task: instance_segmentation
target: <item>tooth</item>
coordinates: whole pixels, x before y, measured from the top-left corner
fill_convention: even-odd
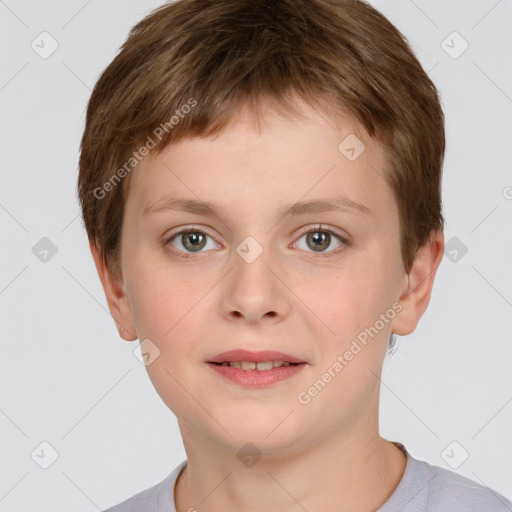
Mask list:
[[[236,361],[232,362],[224,362],[220,364],[226,365],[240,369],[247,370],[251,370],[266,371],[283,366],[289,366],[290,364],[289,362],[277,361],[251,362],[245,361]]]
[[[273,365],[272,361],[267,361],[269,362],[258,362],[256,365],[257,370],[268,370],[272,369]]]

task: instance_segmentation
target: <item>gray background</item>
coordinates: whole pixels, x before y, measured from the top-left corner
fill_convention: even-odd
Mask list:
[[[160,400],[148,379],[145,368],[134,355],[138,342],[128,343],[119,338],[93,264],[75,196],[79,144],[87,101],[97,77],[118,51],[131,26],[162,2],[158,0],[103,1],[97,0],[39,1],[0,0],[1,69],[0,74],[1,161],[0,218],[2,245],[0,259],[1,349],[1,427],[0,511],[92,511],[105,508],[161,481],[185,456],[175,417]],[[490,487],[512,500],[512,338],[510,331],[512,312],[512,147],[512,29],[512,1],[379,0],[372,3],[402,31],[441,92],[446,118],[448,148],[444,170],[443,193],[447,249],[437,276],[431,303],[414,334],[398,339],[399,350],[387,360],[382,378],[381,435],[403,443],[415,457],[452,470]],[[52,38],[39,35],[46,30],[59,45],[52,55],[40,55],[51,50]],[[470,45],[463,54],[464,40]]]

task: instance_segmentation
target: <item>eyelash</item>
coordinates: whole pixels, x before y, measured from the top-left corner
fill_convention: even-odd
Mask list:
[[[315,226],[304,228],[300,233],[297,239],[298,242],[305,234],[319,232],[328,233],[332,235],[342,243],[344,246],[332,251],[324,253],[316,253],[314,257],[326,258],[343,250],[349,243],[347,239],[333,230],[323,228],[321,224]],[[201,228],[195,226],[191,226],[176,233],[175,233],[163,243],[164,247],[166,247],[177,237],[185,233],[200,233],[211,238],[211,235]],[[185,253],[175,249],[171,246],[169,250],[174,255],[180,258],[187,259],[195,258],[195,253]]]

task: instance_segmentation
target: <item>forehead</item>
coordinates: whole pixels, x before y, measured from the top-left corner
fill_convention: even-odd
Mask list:
[[[190,137],[169,145],[159,153],[151,153],[142,160],[133,172],[127,203],[141,216],[149,207],[166,198],[185,197],[218,203],[242,203],[247,200],[256,201],[265,209],[274,204],[276,209],[295,201],[337,195],[342,195],[355,202],[374,205],[389,199],[390,191],[384,179],[385,155],[380,144],[369,136],[357,120],[348,113],[343,116],[329,116],[304,104],[301,108],[305,119],[289,119],[271,111],[266,114],[259,127],[247,109],[241,109],[219,133],[210,137]]]

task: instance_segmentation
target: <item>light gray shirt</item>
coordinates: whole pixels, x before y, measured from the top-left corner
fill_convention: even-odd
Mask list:
[[[406,454],[407,462],[405,471],[398,485],[390,497],[376,512],[512,512],[512,503],[500,494],[480,484],[449,470],[413,458],[401,443],[394,443]],[[177,466],[168,477],[156,485],[135,495],[122,503],[108,509],[103,512],[176,512],[174,501],[174,486],[180,472],[187,464],[186,460]]]

